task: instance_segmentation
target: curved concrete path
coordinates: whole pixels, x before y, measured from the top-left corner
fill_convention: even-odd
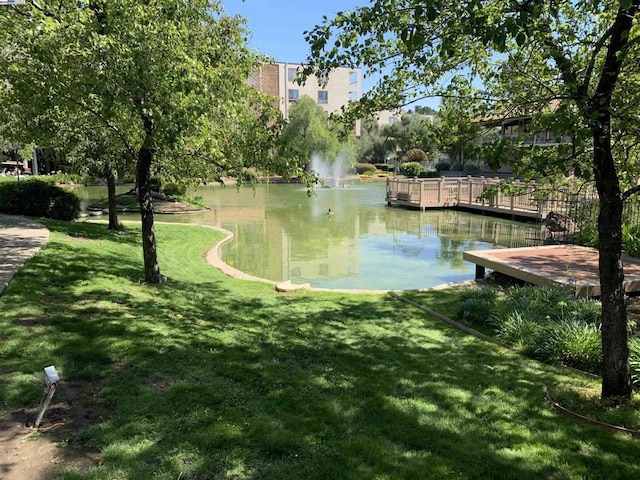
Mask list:
[[[49,239],[49,230],[41,224],[26,218],[19,216],[13,216],[0,214],[0,296],[20,268],[44,246],[45,246]]]

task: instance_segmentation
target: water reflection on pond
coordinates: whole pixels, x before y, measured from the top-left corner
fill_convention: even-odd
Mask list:
[[[444,283],[473,279],[475,266],[462,260],[462,251],[533,245],[540,234],[541,226],[448,210],[412,211],[385,206],[385,183],[355,184],[349,188],[318,189],[313,197],[308,197],[304,188],[298,185],[278,185],[247,187],[239,191],[234,187],[202,187],[197,192],[212,210],[192,215],[157,215],[157,220],[196,223],[223,227],[234,232],[236,238],[223,248],[224,260],[239,270],[276,281],[290,280],[296,283],[310,283],[313,287],[363,289],[408,289],[423,288]],[[136,215],[124,217],[139,219]],[[93,191],[84,195],[94,196]]]

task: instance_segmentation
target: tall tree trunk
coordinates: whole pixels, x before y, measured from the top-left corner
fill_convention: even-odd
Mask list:
[[[602,333],[603,363],[602,398],[617,399],[625,400],[631,397],[631,385],[628,359],[629,355],[625,291],[623,283],[624,279],[623,267],[621,258],[622,240],[621,236],[623,200],[611,150],[611,140],[608,128],[594,128],[594,162],[596,166],[596,185],[598,190],[600,209],[598,220],[599,244],[599,268],[602,297]],[[604,125],[608,125],[607,117]]]
[[[613,24],[609,30],[609,43],[604,60],[601,74],[594,94],[591,99],[585,120],[590,124],[593,135],[595,178],[599,196],[600,210],[598,221],[599,243],[599,267],[602,299],[602,330],[603,366],[602,397],[617,402],[623,402],[630,398],[632,393],[630,376],[626,305],[623,267],[621,258],[622,242],[622,217],[623,199],[612,151],[611,132],[611,106],[612,98],[622,67],[623,60],[628,53],[629,35],[640,0],[633,0],[625,8],[621,4]]]
[[[116,180],[112,162],[108,159],[105,168],[105,172],[107,180],[108,200],[109,219],[108,230],[118,230],[120,226],[118,219],[117,209],[116,186]]]
[[[151,171],[151,167],[155,153],[154,140],[153,136],[154,130],[154,124],[153,119],[150,113],[143,113],[142,118],[146,133],[144,142],[138,153],[136,181],[138,190],[138,195],[140,206],[142,233],[143,252],[145,276],[145,282],[152,284],[157,284],[161,282],[160,271],[157,256],[157,245],[155,235],[153,209],[150,185]]]

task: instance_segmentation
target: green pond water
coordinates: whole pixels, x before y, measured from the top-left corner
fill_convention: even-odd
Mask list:
[[[247,273],[276,281],[290,280],[295,283],[309,283],[314,287],[341,289],[401,290],[422,288],[473,279],[476,267],[462,258],[462,251],[535,245],[540,235],[541,225],[513,221],[449,210],[407,210],[385,206],[385,182],[365,183],[353,183],[350,188],[319,188],[310,198],[301,185],[263,185],[238,189],[234,187],[201,187],[195,194],[202,197],[211,210],[200,213],[185,215],[156,215],[156,221],[182,222],[219,226],[234,232],[235,238],[221,249],[225,263]],[[86,202],[106,196],[106,187],[88,187],[77,192]],[[129,214],[120,218],[139,220],[139,215]]]

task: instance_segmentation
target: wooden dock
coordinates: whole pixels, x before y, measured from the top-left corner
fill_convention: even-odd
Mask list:
[[[463,252],[463,259],[476,264],[476,278],[484,278],[486,268],[490,269],[535,285],[549,285],[558,286],[573,291],[577,297],[590,296],[597,296],[601,295],[598,265],[599,255],[597,249],[573,245],[551,245],[535,247],[513,248]],[[623,264],[625,279],[625,290],[629,293],[640,291],[640,259],[628,257],[623,257]]]
[[[514,186],[521,187],[523,194],[511,196],[498,191],[496,195],[487,199],[479,199],[487,188],[498,184],[500,180],[496,178],[470,177],[454,177],[401,179],[389,178],[387,182],[386,203],[390,205],[424,210],[430,208],[457,208],[484,213],[521,218],[539,221],[543,221],[550,212],[556,210],[563,200],[553,196],[542,199],[538,198],[535,191],[536,183],[513,182]]]

